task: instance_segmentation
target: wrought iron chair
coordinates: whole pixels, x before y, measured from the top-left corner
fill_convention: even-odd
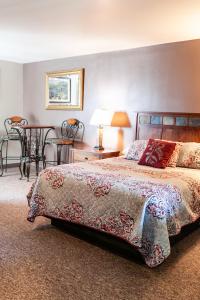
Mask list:
[[[6,131],[6,135],[3,136],[1,140],[0,152],[1,154],[0,162],[1,168],[1,175],[3,175],[4,167],[4,160],[5,162],[5,170],[7,171],[8,160],[17,161],[15,160],[19,161],[20,159],[20,155],[18,156],[8,156],[8,151],[9,143],[14,141],[20,143],[21,146],[21,138],[19,134],[19,133],[23,134],[23,129],[22,131],[21,126],[29,124],[28,123],[28,121],[22,117],[18,116],[13,116],[8,118],[4,120],[4,126]],[[3,150],[5,144],[5,155],[3,155]]]
[[[69,162],[69,151],[70,147],[73,147],[75,141],[82,142],[83,140],[84,133],[85,129],[84,124],[80,121],[76,119],[70,119],[63,121],[61,127],[61,137],[59,138],[49,138],[46,134],[44,145],[44,150],[47,145],[56,145],[57,147],[57,165],[61,165],[61,154],[63,146],[65,146],[67,151],[66,152],[67,162]],[[54,161],[47,161],[50,162],[56,162]]]

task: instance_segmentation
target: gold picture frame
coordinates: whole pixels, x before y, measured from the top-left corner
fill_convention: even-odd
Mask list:
[[[74,69],[76,70],[51,72],[46,73],[46,109],[51,110],[83,110],[83,103],[84,81],[84,69]]]

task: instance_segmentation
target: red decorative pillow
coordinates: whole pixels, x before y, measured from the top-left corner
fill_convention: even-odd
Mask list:
[[[160,140],[149,139],[149,141],[145,150],[139,162],[140,165],[145,165],[157,168],[163,168],[167,167],[169,161],[175,149],[176,145],[176,143],[172,143]]]

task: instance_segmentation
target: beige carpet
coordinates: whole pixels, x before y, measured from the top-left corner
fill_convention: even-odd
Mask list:
[[[26,221],[27,208],[25,196],[30,186],[25,180],[19,181],[19,173],[9,170],[5,177],[0,178],[0,299],[58,299],[84,299],[88,300],[105,299],[180,299],[200,299],[200,228],[173,247],[171,255],[166,262],[156,269],[150,269],[136,260],[129,260],[72,236],[50,225],[49,221],[41,217],[33,225]]]

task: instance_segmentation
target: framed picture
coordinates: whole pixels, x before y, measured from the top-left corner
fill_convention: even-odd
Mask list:
[[[84,71],[82,68],[77,70],[66,71],[54,72],[50,72],[46,74],[46,109],[59,110],[83,110],[83,99]]]

